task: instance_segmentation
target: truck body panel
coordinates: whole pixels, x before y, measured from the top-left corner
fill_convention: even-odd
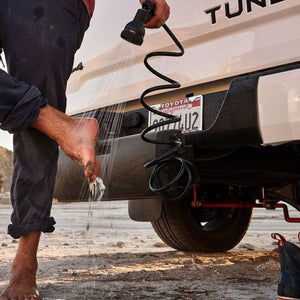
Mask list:
[[[300,61],[300,3],[296,0],[263,0],[259,1],[247,0],[220,0],[213,3],[209,0],[189,0],[188,4],[174,0],[170,0],[171,14],[168,24],[185,48],[185,55],[180,58],[155,58],[151,60],[151,64],[166,75],[174,78],[181,83],[182,89],[214,82],[247,73]],[[158,30],[147,30],[144,43],[140,48],[121,40],[120,33],[127,22],[131,19],[138,4],[131,0],[124,9],[115,9],[115,3],[97,4],[96,9],[82,46],[76,57],[76,62],[83,62],[83,70],[74,72],[71,76],[68,86],[68,104],[67,111],[70,115],[123,102],[127,102],[138,99],[143,90],[161,82],[145,69],[143,62],[145,54],[155,50],[175,50],[173,43],[162,29]],[[160,103],[166,100],[160,94]]]

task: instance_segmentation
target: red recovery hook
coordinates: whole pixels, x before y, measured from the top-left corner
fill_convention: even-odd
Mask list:
[[[243,204],[245,203],[212,203],[204,201],[199,201],[197,197],[196,185],[194,183],[193,190],[193,201],[191,204],[192,207],[197,208],[203,207],[222,208],[266,208],[266,205],[256,203],[250,204],[252,203]],[[295,223],[300,223],[300,218],[292,217],[289,216],[289,213],[288,208],[286,204],[275,204],[271,206],[273,207],[271,208],[281,208],[283,209],[284,217],[285,221]]]

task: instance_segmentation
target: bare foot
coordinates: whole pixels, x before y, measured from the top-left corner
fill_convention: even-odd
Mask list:
[[[37,261],[36,254],[40,236],[40,232],[32,232],[20,238],[19,247],[12,267],[11,272],[10,280],[8,286],[4,289],[0,295],[0,300],[17,300],[21,299],[30,300],[39,300],[42,298],[38,295],[36,281]]]
[[[46,107],[41,108],[39,116],[32,125],[34,127],[41,131],[57,142],[65,153],[69,157],[83,166],[86,178],[91,182],[95,180],[100,170],[100,166],[94,151],[98,136],[99,128],[97,120],[92,118],[72,118],[48,105],[44,106]]]
[[[95,180],[100,170],[99,162],[96,157],[94,149],[95,149],[99,131],[98,124],[97,120],[92,118],[70,118],[69,127],[66,134],[59,139],[58,140],[59,145],[66,154],[66,155],[83,166],[85,175],[87,179],[91,182]]]
[[[0,295],[0,300],[23,299],[38,300],[42,298],[38,294],[36,287],[36,280],[37,260],[33,257],[25,260],[24,262],[23,258],[20,262],[20,255],[19,258],[17,256],[12,267],[11,272],[10,278],[8,286],[4,289]]]
[[[13,267],[10,281],[8,285],[2,292],[0,295],[0,300],[13,300],[17,299],[34,300],[39,300],[41,299],[36,288],[35,275],[36,277],[36,271],[23,268],[20,270],[14,270],[14,267]]]

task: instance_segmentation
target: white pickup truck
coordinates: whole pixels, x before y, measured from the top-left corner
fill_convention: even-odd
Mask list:
[[[145,109],[140,103],[140,95],[145,89],[164,83],[145,68],[143,61],[146,54],[153,51],[179,51],[163,29],[146,31],[143,46],[134,46],[121,39],[120,34],[124,27],[133,17],[139,6],[137,1],[99,2],[83,44],[76,57],[76,65],[81,63],[71,76],[68,87],[68,115],[96,117],[101,125],[97,154],[102,167],[100,176],[104,181],[106,189],[102,200],[129,200],[129,215],[133,220],[151,222],[155,230],[162,240],[175,249],[208,252],[225,251],[234,247],[244,236],[251,220],[253,207],[264,207],[268,209],[283,208],[288,222],[300,222],[299,218],[289,216],[285,202],[300,212],[300,0],[191,0],[187,1],[169,0],[171,15],[167,23],[185,49],[185,54],[180,57],[155,56],[148,61],[155,69],[180,83],[181,87],[176,89],[158,90],[146,96],[145,101],[159,111],[181,117],[181,121],[156,128],[150,135],[155,141],[169,141],[171,145],[144,142],[141,138],[141,132],[146,128],[165,119],[161,116]],[[87,200],[88,188],[80,166],[68,160],[61,152],[54,197],[62,201]],[[158,157],[161,164],[153,175],[152,170],[143,166]],[[169,161],[165,162],[165,152],[170,150]],[[171,151],[179,142],[182,147],[177,151]]]

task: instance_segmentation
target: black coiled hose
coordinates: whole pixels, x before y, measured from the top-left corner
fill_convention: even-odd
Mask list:
[[[186,175],[186,182],[184,182],[185,187],[182,192],[169,200],[176,200],[182,198],[190,189],[193,181],[192,176],[192,170],[194,167],[191,163],[183,158],[176,156],[179,150],[183,149],[184,145],[182,139],[179,137],[171,141],[157,140],[150,139],[146,136],[149,132],[158,128],[159,127],[178,122],[182,119],[180,117],[165,113],[157,110],[145,103],[144,99],[146,95],[152,92],[160,90],[179,88],[181,85],[176,81],[162,74],[149,65],[148,60],[153,57],[162,56],[181,57],[184,53],[184,48],[166,24],[162,26],[180,50],[177,52],[168,52],[164,51],[152,52],[146,55],[144,59],[144,63],[147,69],[155,75],[169,83],[167,84],[155,86],[147,89],[141,94],[140,100],[141,104],[148,110],[167,119],[144,129],[141,134],[141,138],[146,142],[154,144],[168,145],[172,148],[165,153],[149,162],[144,166],[148,168],[153,167],[152,173],[149,179],[149,187],[151,191],[158,192],[166,191],[176,185],[176,188],[181,179]],[[161,186],[153,185],[156,177],[160,171],[171,164],[179,165],[179,170],[176,176],[168,183]]]

